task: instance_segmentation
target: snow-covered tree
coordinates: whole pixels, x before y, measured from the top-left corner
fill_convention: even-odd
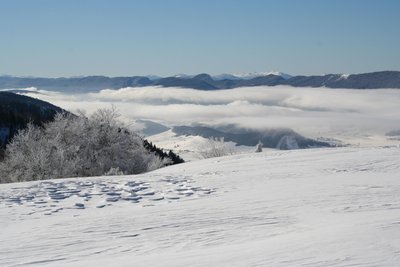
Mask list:
[[[208,142],[205,148],[200,151],[200,154],[205,158],[221,157],[222,156],[229,155],[233,154],[233,151],[225,141],[223,137],[219,138],[216,138],[213,137],[209,138]]]
[[[69,114],[57,114],[52,122],[47,123],[42,127],[37,127],[30,124],[26,129],[19,132],[8,146],[5,155],[5,160],[0,164],[1,182],[11,182],[82,176],[95,176],[107,174],[135,174],[159,168],[168,163],[168,159],[162,159],[146,149],[143,144],[143,140],[136,134],[128,130],[118,119],[118,113],[113,109],[100,109],[89,117],[83,114],[77,116]]]
[[[261,152],[262,152],[263,144],[260,140],[256,146],[256,151],[254,152],[258,152],[256,153]]]

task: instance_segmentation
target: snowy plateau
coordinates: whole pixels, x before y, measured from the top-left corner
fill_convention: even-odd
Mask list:
[[[270,150],[259,153],[246,153],[195,161],[160,169],[146,174],[114,177],[102,177],[63,179],[0,185],[0,266],[400,266],[400,148],[396,146],[381,146],[359,147],[346,147],[282,151]]]

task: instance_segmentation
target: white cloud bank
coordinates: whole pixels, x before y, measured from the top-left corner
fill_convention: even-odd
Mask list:
[[[38,90],[39,94],[30,92],[29,95],[52,103],[73,112],[79,109],[91,112],[100,107],[108,107],[112,104],[116,105],[122,115],[128,120],[139,119],[145,119],[157,121],[170,125],[178,125],[195,123],[218,124],[235,123],[248,128],[263,128],[286,127],[291,128],[303,134],[314,137],[322,136],[329,137],[336,137],[348,140],[362,138],[371,135],[383,136],[388,131],[400,128],[400,90],[396,89],[362,90],[315,88],[296,88],[285,86],[268,87],[264,86],[212,91],[203,91],[191,89],[154,87],[130,88],[125,88],[117,90],[103,90],[97,93],[72,95]]]

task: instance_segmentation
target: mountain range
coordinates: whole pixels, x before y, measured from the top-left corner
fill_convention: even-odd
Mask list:
[[[382,71],[360,74],[331,74],[316,76],[292,76],[281,73],[265,73],[246,75],[236,75],[226,74],[214,76],[205,73],[196,75],[179,75],[168,77],[146,76],[119,77],[93,76],[63,78],[46,78],[26,77],[0,76],[0,89],[18,89],[32,87],[47,90],[79,93],[94,92],[104,89],[118,89],[126,87],[139,87],[150,86],[173,87],[181,87],[202,90],[214,90],[235,88],[239,87],[262,86],[269,86],[286,85],[296,87],[323,87],[332,88],[365,89],[394,88],[400,89],[400,71]]]

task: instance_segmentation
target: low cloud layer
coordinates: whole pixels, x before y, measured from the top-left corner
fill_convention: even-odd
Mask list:
[[[368,90],[335,89],[319,88],[294,88],[286,86],[266,87],[265,86],[213,91],[202,91],[190,89],[153,87],[133,88],[125,88],[118,90],[103,90],[97,93],[72,95],[38,90],[38,93],[29,93],[29,95],[52,103],[73,112],[80,108],[90,113],[98,108],[110,107],[113,103],[128,122],[138,119],[154,120],[169,125],[179,125],[195,123],[216,124],[234,123],[249,128],[264,128],[287,127],[306,135],[315,137],[322,136],[352,139],[363,138],[369,135],[383,135],[388,131],[400,128],[400,90],[392,89]]]

